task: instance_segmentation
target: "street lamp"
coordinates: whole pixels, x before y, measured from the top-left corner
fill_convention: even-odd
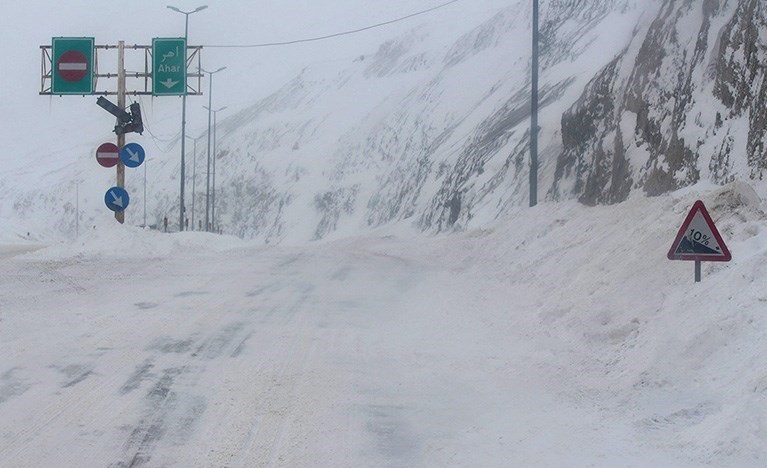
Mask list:
[[[213,149],[212,168],[212,172],[211,207],[211,218],[212,226],[215,227],[216,226],[215,219],[215,184],[216,168],[215,170],[216,162],[216,147],[217,139],[216,135],[217,123],[217,112],[221,111],[227,108],[227,106],[224,106],[218,109],[211,109],[207,106],[203,106],[204,108],[213,113]]]
[[[186,101],[187,91],[185,88],[182,97],[182,123],[181,146],[181,164],[180,187],[180,210],[179,231],[184,231],[184,207],[185,163],[185,145],[186,107]],[[167,8],[171,9],[171,10],[185,15],[185,31],[184,36],[185,44],[187,43],[188,35],[188,21],[189,15],[198,12],[207,8],[207,5],[200,6],[191,11],[183,11],[173,6],[168,5]],[[184,67],[186,67],[186,51],[185,49],[184,60]],[[185,69],[183,73],[187,73]]]
[[[79,219],[80,215],[79,204],[79,185],[83,182],[82,178],[74,181],[76,188],[76,215],[75,219],[76,223],[76,237],[79,237]]]
[[[213,82],[213,75],[227,68],[225,66],[213,71],[207,71],[201,68],[200,71],[209,74],[209,94],[208,115],[208,137],[207,160],[206,183],[206,209],[205,222],[206,230],[210,231],[210,185],[211,163],[211,115]]]
[[[193,140],[193,166],[192,197],[191,216],[191,220],[192,230],[194,230],[195,220],[195,209],[196,187],[196,150],[197,140],[203,136],[201,135],[196,138],[189,136],[185,137]]]
[[[532,23],[532,54],[531,99],[531,119],[530,142],[530,172],[529,176],[530,194],[529,206],[534,207],[537,203],[538,154],[538,89],[539,55],[539,4],[538,0],[533,0]]]

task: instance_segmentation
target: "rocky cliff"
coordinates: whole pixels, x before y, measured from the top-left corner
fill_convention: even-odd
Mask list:
[[[555,181],[548,195],[554,199],[576,197],[585,204],[614,203],[625,200],[632,191],[640,190],[651,197],[704,180],[725,184],[733,179],[762,180],[766,164],[765,142],[767,122],[765,67],[767,63],[767,5],[761,0],[666,0],[659,8],[651,25],[644,33],[635,35],[624,51],[596,74],[575,104],[563,114],[561,119],[563,150],[557,160]]]

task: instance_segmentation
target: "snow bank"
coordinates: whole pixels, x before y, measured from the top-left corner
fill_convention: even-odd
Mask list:
[[[93,226],[82,231],[76,239],[53,244],[32,254],[33,258],[50,260],[74,257],[96,257],[109,258],[132,257],[164,257],[180,253],[211,252],[220,252],[250,244],[233,236],[221,235],[199,232],[168,233],[126,225],[122,225],[111,219],[103,219]]]
[[[599,415],[600,437],[615,441],[628,437],[626,449],[640,456],[660,447],[678,455],[678,466],[763,466],[767,457],[767,416],[762,409],[767,401],[767,377],[764,366],[767,296],[763,280],[767,272],[767,221],[758,196],[747,183],[737,182],[712,190],[706,184],[658,198],[632,200],[615,206],[587,207],[574,203],[542,204],[534,208],[518,208],[496,227],[427,241],[414,241],[416,246],[384,242],[376,248],[384,255],[419,258],[426,265],[437,259],[452,275],[475,277],[478,298],[497,297],[497,310],[472,310],[472,314],[455,318],[463,327],[482,320],[508,337],[534,337],[538,347],[515,359],[529,360],[530,374],[550,376],[548,385],[575,407],[594,408]],[[702,198],[733,255],[731,263],[704,263],[702,283],[694,283],[693,262],[669,261],[665,256],[694,200]],[[612,460],[596,466],[618,466],[633,456]],[[438,314],[420,319],[433,325]],[[565,414],[560,424],[571,425]],[[450,290],[438,293],[450,298]],[[498,419],[487,424],[502,424]]]

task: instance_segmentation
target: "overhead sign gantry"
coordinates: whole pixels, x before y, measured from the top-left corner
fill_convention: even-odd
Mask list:
[[[96,45],[93,37],[53,37],[50,45],[41,45],[41,84],[40,95],[100,95],[97,104],[116,118],[114,132],[117,136],[117,145],[103,144],[95,151],[98,163],[106,167],[116,166],[116,186],[108,189],[104,199],[108,208],[115,212],[115,217],[120,223],[124,223],[124,210],[128,204],[129,196],[125,189],[125,167],[137,167],[144,161],[145,153],[139,144],[126,145],[125,138],[126,133],[143,133],[143,127],[140,106],[136,101],[126,108],[126,96],[147,95],[157,96],[172,95],[180,96],[201,95],[201,46],[188,46],[184,38],[154,38],[151,46],[143,45],[126,46],[122,40],[116,45]],[[125,72],[125,50],[144,52],[144,72]],[[103,73],[99,68],[99,52],[117,50],[117,72]],[[97,89],[99,84],[116,78],[116,89]],[[117,96],[117,103],[113,103],[105,98],[108,94]],[[114,157],[115,151],[119,152],[120,160]]]

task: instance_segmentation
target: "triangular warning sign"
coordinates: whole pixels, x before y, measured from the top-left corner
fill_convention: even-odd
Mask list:
[[[670,260],[722,261],[731,261],[731,255],[702,201],[698,200],[694,204],[690,212],[681,227],[672,246],[667,255]]]

